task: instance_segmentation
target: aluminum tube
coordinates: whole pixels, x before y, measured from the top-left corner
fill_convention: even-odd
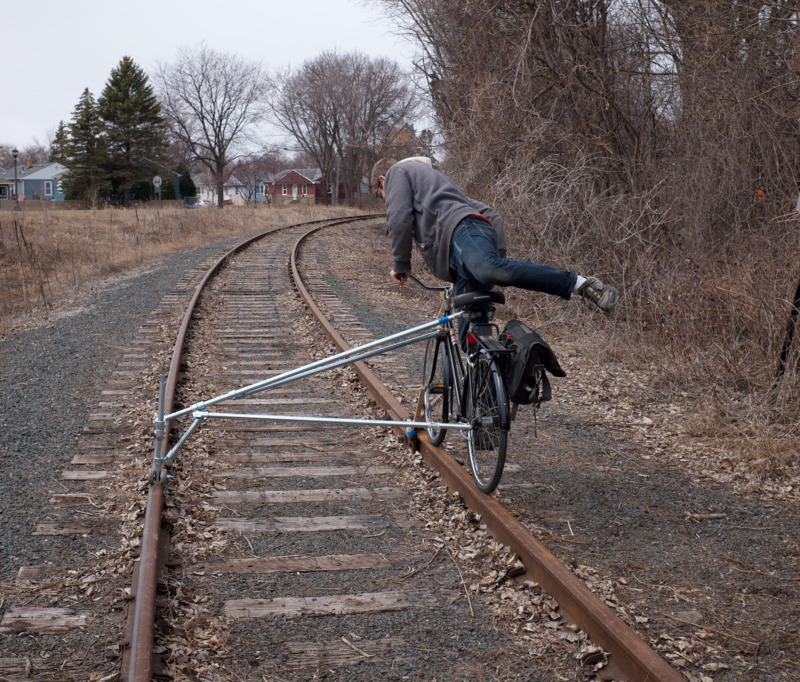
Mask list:
[[[166,415],[165,420],[169,421],[176,418],[230,399],[234,399],[265,389],[288,382],[284,380],[302,373],[303,377],[311,375],[304,373],[313,368],[324,366],[324,371],[334,366],[327,364],[341,359],[407,336],[456,320],[463,316],[464,312],[460,312],[383,338],[348,350],[325,359],[314,362],[239,389],[234,390],[215,398],[200,402],[176,412]],[[393,347],[395,348],[429,338],[429,336],[424,336]],[[372,355],[384,352],[390,348],[385,348]],[[359,358],[352,358],[347,362],[355,362]]]
[[[154,461],[159,461],[162,455],[164,442],[166,435],[166,423],[164,417],[164,406],[166,387],[166,377],[161,375],[159,381],[159,394],[157,414],[155,422],[155,450]]]
[[[164,466],[170,464],[181,447],[195,429],[204,421],[205,417],[197,417],[178,441],[164,458],[160,464]]]
[[[282,380],[278,381],[279,377],[275,377],[276,383],[270,383],[269,385],[256,388],[247,388],[239,389],[240,394],[236,398],[245,397],[261,391],[279,386],[326,371],[357,362],[387,352],[433,338],[439,335],[438,331],[427,333],[415,338],[403,341],[365,353],[351,358],[347,358],[326,366],[310,370],[301,374],[294,375]]]
[[[273,415],[215,412],[204,412],[204,419],[218,418],[236,420],[278,421],[348,425],[426,428],[432,427],[437,429],[460,430],[471,430],[471,425],[464,423],[446,423],[415,421],[409,421],[322,417],[310,417],[287,415]]]
[[[440,333],[436,330],[411,339],[404,340],[386,347],[381,347],[358,356],[342,359],[338,362],[311,369],[301,374],[286,373],[265,381],[234,391],[240,397],[288,383],[316,374],[349,364],[392,350],[435,337]],[[210,400],[197,403],[194,408],[188,408],[167,416],[161,421],[168,422],[173,418],[191,412],[195,414],[195,420],[163,459],[160,458],[160,448],[157,448],[158,456],[154,461],[153,467],[154,477],[160,466],[170,464],[174,459],[182,445],[199,424],[203,420],[213,415],[226,414],[231,413],[209,413],[205,411],[205,407],[230,399],[230,393]],[[358,420],[376,426],[403,426],[399,423],[383,424],[375,423],[374,420]],[[293,421],[300,421],[306,418],[275,417],[274,420]],[[243,415],[239,418],[257,419],[265,418],[254,415]],[[466,426],[453,424],[446,427],[463,430]],[[331,419],[321,423],[347,423]],[[327,363],[342,354],[326,359]],[[280,378],[289,374],[292,374],[281,381]],[[366,348],[367,344],[359,348]],[[425,427],[431,425],[426,423]]]

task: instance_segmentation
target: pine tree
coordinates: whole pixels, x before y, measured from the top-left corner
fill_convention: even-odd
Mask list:
[[[70,138],[69,129],[64,120],[60,121],[51,145],[49,160],[52,162],[56,162],[67,165],[69,158],[69,152]]]
[[[109,157],[109,175],[112,182],[115,195],[126,204],[131,189],[142,180],[142,159],[159,160],[163,155],[165,147],[165,121],[161,113],[161,107],[143,70],[129,57],[125,56],[113,70],[98,101],[99,113],[105,124]]]
[[[179,190],[182,197],[196,197],[197,193],[196,186],[191,176],[189,169],[182,163],[176,170],[179,174]]]
[[[94,97],[87,87],[81,96],[74,110],[69,128],[69,140],[66,165],[70,168],[63,178],[68,197],[85,199],[94,206],[109,188],[106,165],[107,158],[105,140],[103,134],[103,125]]]

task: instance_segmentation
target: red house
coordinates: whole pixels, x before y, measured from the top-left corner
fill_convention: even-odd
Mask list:
[[[273,205],[278,205],[296,203],[330,203],[332,188],[324,183],[320,169],[293,169],[278,173],[269,185],[269,194]]]

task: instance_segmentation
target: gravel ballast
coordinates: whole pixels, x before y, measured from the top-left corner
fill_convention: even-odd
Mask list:
[[[20,566],[54,561],[52,541],[30,535],[47,510],[50,493],[61,488],[60,473],[75,454],[89,415],[96,406],[108,377],[107,363],[120,357],[126,346],[159,304],[162,297],[191,269],[241,240],[235,238],[171,258],[149,269],[109,283],[96,291],[81,307],[62,313],[40,326],[16,333],[0,341],[0,386],[3,408],[0,412],[0,531],[0,580],[12,580]]]

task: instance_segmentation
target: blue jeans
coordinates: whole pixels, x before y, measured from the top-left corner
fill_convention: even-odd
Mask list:
[[[490,290],[494,285],[515,287],[559,296],[565,299],[570,299],[577,278],[574,273],[525,261],[499,257],[497,250],[497,233],[486,220],[468,217],[460,222],[452,235],[449,266],[455,274],[455,295],[470,291]],[[466,334],[466,325],[460,325],[460,333]]]

